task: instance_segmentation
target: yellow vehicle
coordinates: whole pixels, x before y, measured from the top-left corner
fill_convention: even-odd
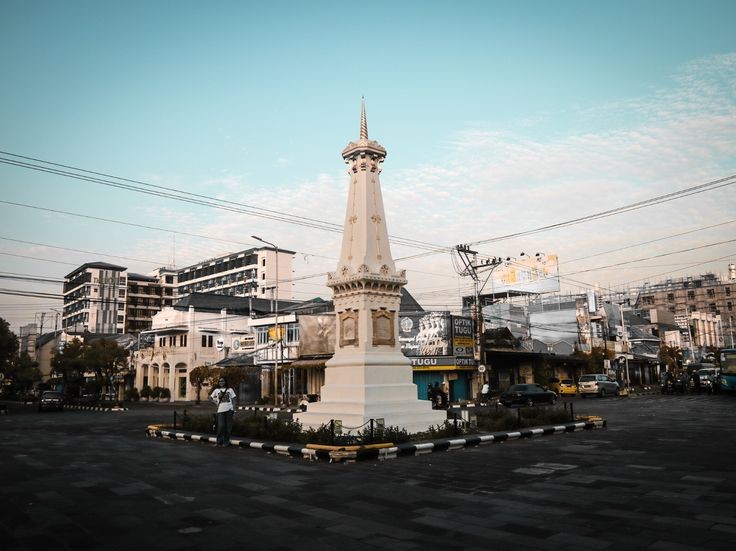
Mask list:
[[[559,383],[559,387],[558,394],[561,396],[569,395],[573,395],[573,396],[577,394],[577,386],[574,381],[575,380],[569,379],[562,379]]]

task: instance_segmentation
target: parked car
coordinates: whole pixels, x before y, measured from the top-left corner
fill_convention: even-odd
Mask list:
[[[561,379],[559,383],[559,389],[558,393],[560,396],[569,395],[577,395],[577,386],[574,381],[575,380],[569,379]]]
[[[506,391],[502,393],[499,400],[501,404],[507,407],[514,405],[523,405],[532,406],[538,403],[544,403],[555,404],[557,400],[557,394],[538,384],[516,384],[509,387]]]
[[[550,390],[556,393],[559,393],[560,381],[561,380],[557,377],[550,377],[548,380],[547,386],[548,390]]]
[[[608,395],[619,395],[620,391],[618,383],[612,378],[603,374],[587,374],[580,377],[578,383],[578,391],[584,399],[587,395],[596,395],[602,397]]]
[[[52,391],[44,391],[40,397],[39,406],[39,411],[50,410],[63,411],[63,401],[62,396],[60,392]]]
[[[719,378],[719,370],[715,367],[709,367],[707,368],[702,368],[697,371],[701,392],[712,393],[719,391],[717,382]],[[694,387],[694,380],[691,378],[691,390],[696,390]]]

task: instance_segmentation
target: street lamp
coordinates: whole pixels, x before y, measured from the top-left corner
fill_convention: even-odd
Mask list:
[[[277,245],[252,234],[251,238],[271,246],[275,249],[276,256],[275,271],[275,325],[276,333],[279,345],[279,350],[282,351],[281,334],[279,324],[279,311],[278,307],[279,293],[279,276],[278,265],[279,253]],[[279,357],[279,353],[277,350],[274,366],[274,406],[278,406],[278,379]]]

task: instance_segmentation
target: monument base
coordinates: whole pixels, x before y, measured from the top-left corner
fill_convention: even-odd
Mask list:
[[[294,416],[304,429],[317,429],[323,425],[329,425],[332,420],[341,420],[343,432],[351,432],[355,434],[370,426],[370,420],[383,420],[384,426],[398,427],[412,434],[427,431],[430,427],[444,424],[447,418],[446,411],[434,410],[430,401],[417,399],[417,386],[410,382],[400,382],[411,378],[411,367],[392,365],[368,366],[344,365],[339,367],[327,367],[326,380],[331,381],[322,387],[322,401],[308,404],[307,411]],[[364,381],[374,380],[378,382],[351,384],[347,381]]]

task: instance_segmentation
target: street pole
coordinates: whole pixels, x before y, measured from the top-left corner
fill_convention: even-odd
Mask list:
[[[626,388],[628,389],[630,386],[629,365],[628,362],[628,337],[626,329],[623,311],[623,302],[619,303],[620,309],[622,328],[622,335],[624,346],[624,359],[626,378]]]
[[[275,326],[278,346],[281,351],[282,350],[281,335],[279,324],[279,275],[278,264],[279,254],[278,247],[274,244],[259,237],[254,235],[250,236],[256,240],[271,246],[274,247],[276,256],[275,268],[276,272],[275,277]],[[280,354],[279,350],[277,350],[275,355],[274,370],[274,406],[278,406],[278,374]]]

